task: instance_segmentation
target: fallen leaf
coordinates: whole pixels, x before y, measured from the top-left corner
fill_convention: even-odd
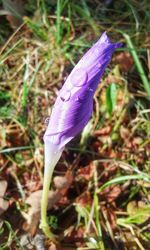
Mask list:
[[[84,228],[83,226],[79,226],[78,229],[76,226],[76,228],[73,226],[72,225],[69,229],[65,230],[65,235],[64,242],[76,243],[74,244],[77,246],[82,246],[84,242]]]
[[[25,231],[29,231],[32,236],[35,235],[40,219],[41,203],[42,194],[42,190],[39,190],[32,193],[31,194],[26,200],[25,203],[29,205],[28,211],[27,213],[23,211],[22,214],[23,216],[26,220],[26,222],[23,227]],[[73,179],[72,175],[70,171],[68,171],[65,176],[65,177],[67,181],[66,182],[65,188],[62,184],[62,186],[59,185],[59,189],[58,189],[54,191],[49,191],[48,202],[48,210],[50,210],[55,204],[59,202],[61,198],[65,195],[68,189],[71,184]]]
[[[23,217],[26,219],[26,223],[24,225],[24,230],[28,231],[32,234],[30,235],[35,235],[39,221],[40,221],[41,200],[42,196],[42,190],[38,190],[38,191],[31,193],[31,195],[27,198],[25,202],[29,205],[28,211],[27,213],[23,212],[22,213]],[[57,191],[51,191],[49,192],[48,203],[48,209],[51,209],[56,202],[58,202],[61,197],[61,193],[60,193]]]
[[[7,182],[5,180],[1,180],[0,183],[0,197],[3,197],[6,191],[7,187]]]
[[[55,187],[59,189],[67,187],[68,183],[68,181],[66,177],[59,176],[55,176],[57,177],[54,177],[54,181],[53,179]]]
[[[5,212],[8,208],[9,207],[9,203],[3,199],[1,197],[0,199],[0,215]]]
[[[127,205],[127,210],[128,214],[132,216],[133,215],[134,215],[141,209],[145,207],[145,203],[141,201],[140,202],[134,201],[130,201]]]
[[[92,203],[92,199],[91,195],[89,191],[88,191],[86,192],[85,192],[76,198],[76,203],[79,204],[80,204],[80,206],[84,207],[88,205],[90,205],[91,207]]]
[[[108,221],[111,227],[112,231],[116,230],[117,226],[116,221],[116,217],[113,207],[112,209],[110,205],[110,207],[106,207],[102,206],[101,209],[104,216],[106,222],[105,223]]]
[[[134,146],[138,146],[143,143],[143,139],[140,137],[134,137],[132,141],[133,145]]]
[[[112,186],[105,188],[106,189],[102,192],[101,193],[102,198],[104,195],[104,200],[110,203],[111,203],[117,199],[121,193],[122,191],[120,186],[116,185],[117,186]]]
[[[133,60],[129,52],[123,52],[119,54],[115,57],[115,62],[119,64],[120,69],[125,72],[127,72],[132,68],[133,64]]]
[[[130,130],[129,129],[124,127],[125,126],[120,126],[120,135],[123,140],[127,141],[129,138],[131,134]]]
[[[93,176],[95,170],[95,166],[92,161],[88,166],[81,168],[77,171],[77,175],[76,179],[79,180],[83,179],[84,180],[88,181],[91,180],[91,179]]]
[[[113,128],[109,125],[105,127],[98,130],[96,130],[92,133],[96,136],[105,135],[109,135],[112,129]]]
[[[50,250],[58,250],[57,246],[53,243],[51,243],[51,246],[47,249]]]
[[[0,215],[7,210],[9,205],[8,201],[4,200],[3,198],[7,188],[7,182],[5,180],[1,180],[0,183]]]

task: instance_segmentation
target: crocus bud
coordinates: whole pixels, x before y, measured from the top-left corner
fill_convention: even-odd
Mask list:
[[[104,71],[111,59],[112,55],[116,48],[118,48],[122,45],[119,43],[111,43],[105,32],[101,37],[85,55],[81,59],[71,72],[63,86],[60,91],[57,98],[50,117],[48,126],[44,136],[45,150],[44,148],[45,155],[44,178],[42,199],[41,204],[41,227],[44,233],[52,240],[55,238],[50,231],[49,226],[47,222],[46,213],[48,203],[48,199],[49,187],[54,169],[60,157],[63,150],[64,146],[82,130],[89,120],[92,114],[93,108],[93,96],[96,90],[98,84],[104,72]]]
[[[67,143],[78,134],[82,130],[89,120],[92,114],[93,108],[93,96],[96,90],[98,84],[103,74],[105,69],[109,63],[111,59],[113,53],[117,48],[121,47],[121,43],[111,43],[105,32],[103,33],[99,40],[93,45],[81,59],[74,68],[68,77],[60,91],[57,98],[52,111],[47,129],[45,133],[44,138],[45,143],[55,147],[56,151],[58,150],[62,150]]]

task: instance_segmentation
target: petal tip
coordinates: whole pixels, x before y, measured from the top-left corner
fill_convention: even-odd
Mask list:
[[[110,40],[108,36],[107,35],[106,31],[104,32],[103,32],[99,40],[100,45],[102,43],[110,43]]]
[[[119,42],[114,44],[115,49],[117,49],[123,46],[123,43]]]

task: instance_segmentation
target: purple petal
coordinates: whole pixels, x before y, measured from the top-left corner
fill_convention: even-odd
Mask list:
[[[111,43],[105,31],[98,41],[87,52],[81,59],[74,68],[68,77],[62,88],[59,93],[52,111],[47,129],[44,136],[44,141],[48,141],[53,144],[57,146],[58,150],[62,150],[65,145],[82,130],[89,120],[92,114],[93,108],[93,96],[100,80],[103,74],[105,69],[109,63],[111,59],[112,55],[116,48],[122,47],[120,43]]]

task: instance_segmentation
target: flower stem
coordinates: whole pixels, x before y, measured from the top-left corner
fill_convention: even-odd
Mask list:
[[[48,168],[47,166],[47,169],[50,171],[44,171],[48,173],[44,173],[44,178],[43,189],[41,205],[41,222],[40,227],[43,231],[46,236],[51,239],[54,240],[55,237],[54,236],[51,232],[49,228],[49,226],[47,222],[47,215],[46,217],[47,213],[48,201],[49,188],[52,176],[53,171],[54,167],[53,170],[50,165]],[[45,168],[46,169],[46,165]]]
[[[44,173],[44,177],[43,190],[41,204],[41,220],[40,227],[46,236],[53,241],[56,241],[55,237],[50,230],[47,220],[47,213],[48,201],[49,189],[52,177],[53,172],[56,165],[61,155],[62,151],[56,151],[56,149],[51,144],[47,143],[45,143],[45,160]]]

